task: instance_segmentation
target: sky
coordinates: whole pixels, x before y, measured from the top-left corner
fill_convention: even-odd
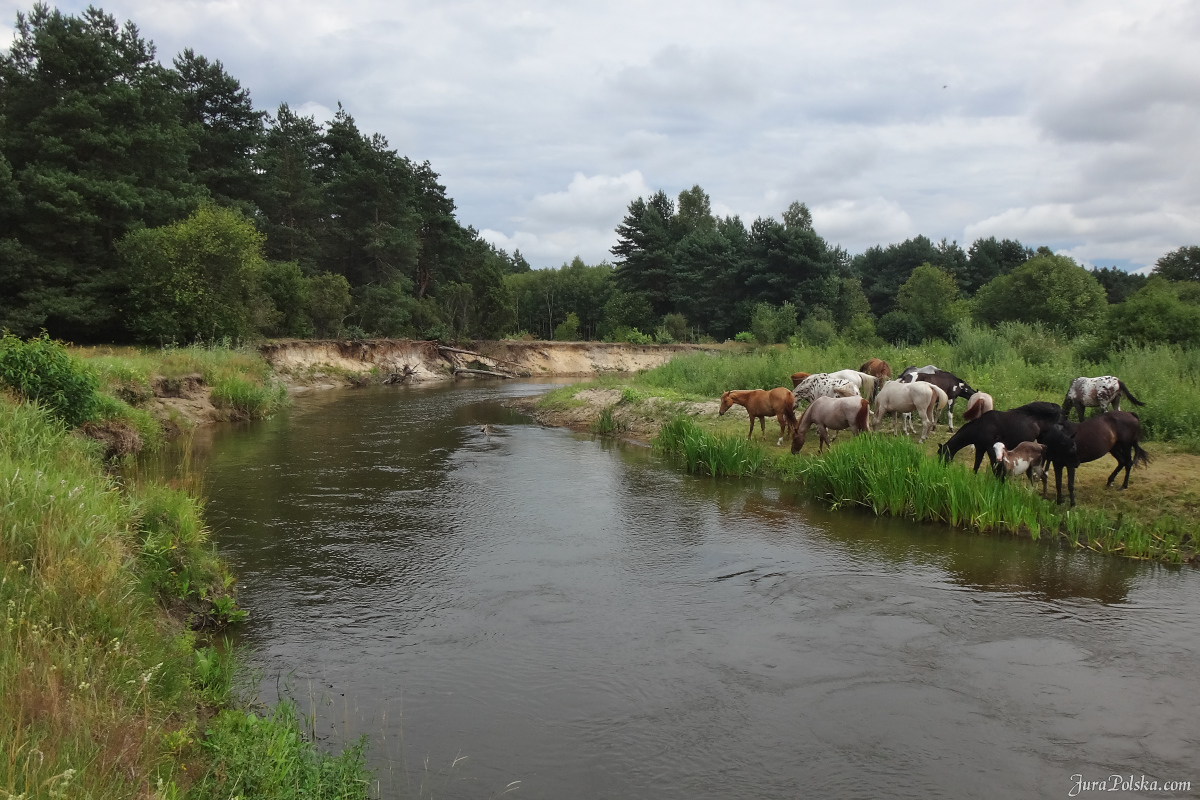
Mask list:
[[[219,61],[250,90],[256,106],[271,111],[283,102],[324,122],[341,103],[365,132],[381,132],[400,153],[432,164],[457,204],[459,219],[508,252],[517,247],[535,267],[556,266],[578,255],[591,264],[607,258],[629,201],[661,189],[672,195],[699,183],[719,215],[777,216],[795,199],[810,206],[818,234],[853,253],[920,235],[968,244],[981,236],[1014,237],[1031,246],[1047,245],[1088,265],[1144,269],[1168,251],[1200,240],[1200,3],[1147,0],[956,2],[659,1],[590,3],[345,0],[341,2],[210,0],[122,0],[98,4],[121,20],[132,19],[166,62],[186,46]],[[0,0],[0,41],[9,42],[16,14],[32,5]],[[61,2],[58,8],[76,13],[88,3]]]

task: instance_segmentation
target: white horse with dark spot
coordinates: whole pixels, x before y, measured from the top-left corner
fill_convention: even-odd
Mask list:
[[[858,388],[848,380],[825,373],[817,373],[809,376],[797,384],[793,392],[794,398],[794,409],[798,409],[801,401],[810,403],[817,397],[823,396],[830,397],[853,397],[859,394]]]
[[[1099,377],[1078,377],[1072,383],[1062,404],[1063,412],[1069,416],[1072,407],[1077,411],[1080,422],[1084,421],[1086,407],[1099,407],[1102,414],[1106,412],[1111,403],[1113,410],[1120,411],[1120,397],[1122,393],[1137,406],[1145,405],[1133,396],[1121,380],[1114,376],[1103,376]]]

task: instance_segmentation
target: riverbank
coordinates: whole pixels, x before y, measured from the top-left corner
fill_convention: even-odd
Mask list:
[[[1054,485],[1051,476],[1048,500],[1044,501],[1022,481],[1012,481],[1004,489],[1009,507],[1026,509],[1007,518],[992,512],[951,519],[952,514],[917,510],[911,503],[877,503],[865,494],[838,493],[810,479],[814,495],[834,504],[861,504],[879,513],[940,521],[981,531],[1000,530],[1035,537],[1045,531],[1061,532],[1072,544],[1130,556],[1180,562],[1195,562],[1200,541],[1200,460],[1191,441],[1153,441],[1145,445],[1155,458],[1149,466],[1135,470],[1126,491],[1106,487],[1106,480],[1116,463],[1108,457],[1079,466],[1076,475],[1077,510],[1067,513],[1053,503]],[[727,450],[725,457],[743,464],[729,473],[769,475],[780,480],[803,483],[818,474],[814,464],[830,457],[817,455],[814,437],[799,456],[790,456],[790,439],[777,448],[778,424],[768,419],[765,438],[757,426],[751,446],[743,447],[749,425],[745,410],[736,406],[723,417],[718,416],[718,401],[662,386],[663,376],[651,372],[622,380],[614,378],[562,387],[540,396],[512,400],[509,405],[531,415],[540,424],[619,436],[647,443],[655,441],[664,426],[683,418],[708,449]],[[902,437],[915,456],[935,465],[936,447],[950,437],[944,421],[923,445]],[[961,483],[960,491],[977,484],[976,490],[999,483],[983,469],[972,484]],[[679,436],[662,448],[673,455],[680,455]],[[678,361],[658,372],[687,370],[689,365]],[[734,359],[742,369],[755,357]],[[980,508],[996,500],[976,496]],[[693,463],[688,468],[712,472],[709,468]],[[860,453],[865,462],[876,457],[869,453]],[[957,464],[951,468],[957,474],[966,470]],[[696,367],[712,367],[707,359]],[[883,428],[890,438],[890,422]],[[834,448],[845,446],[846,436]],[[1023,519],[1037,519],[1032,526]]]
[[[121,483],[104,469],[102,447],[71,430],[48,410],[0,392],[0,606],[5,609],[0,638],[0,786],[10,797],[223,798],[235,794],[267,798],[367,796],[361,745],[338,756],[321,755],[304,735],[294,709],[286,704],[264,714],[242,707],[234,691],[237,657],[218,637],[227,626],[246,618],[236,601],[236,581],[211,545],[198,500],[164,485]]]

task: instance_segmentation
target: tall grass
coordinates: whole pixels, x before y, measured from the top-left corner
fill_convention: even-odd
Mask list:
[[[837,340],[825,346],[782,346],[743,353],[697,353],[678,356],[666,364],[633,377],[633,385],[699,398],[713,398],[730,389],[766,389],[791,385],[790,375],[798,370],[812,373],[859,367],[871,356],[887,360],[896,375],[906,366],[933,364],[956,373],[973,387],[991,394],[1000,410],[1039,400],[1061,403],[1073,378],[1109,374],[1119,376],[1145,406],[1139,408],[1124,400],[1123,409],[1136,411],[1141,421],[1145,440],[1179,441],[1200,451],[1200,351],[1167,346],[1129,348],[1095,359],[1089,339],[1066,340],[1043,328],[1019,323],[1007,323],[992,329],[963,324],[956,332],[953,343],[937,340],[910,347],[853,344]]]
[[[256,797],[366,796],[360,768],[352,781],[344,770],[312,755],[304,737],[271,733],[283,709],[262,729],[245,732],[253,723],[233,727],[220,750],[202,747],[202,705],[229,705],[234,661],[202,644],[184,622],[190,607],[209,600],[209,616],[223,598],[227,614],[237,610],[229,596],[230,575],[208,545],[197,502],[165,488],[125,489],[103,471],[95,443],[74,435],[44,408],[0,394],[0,797],[182,797],[203,776],[219,776],[221,786],[237,786],[230,748],[273,756],[287,776],[298,774],[290,765],[299,763],[341,782],[340,793],[302,794],[313,781],[275,781],[281,790]],[[337,763],[362,766],[358,755]]]
[[[735,477],[759,475],[766,461],[766,454],[762,447],[738,436],[710,433],[699,428],[692,420],[680,417],[672,420],[662,426],[655,440],[655,447],[661,452],[678,456],[687,470],[716,477]]]
[[[784,480],[801,483],[810,494],[833,507],[858,506],[871,509],[875,514],[942,523],[983,532],[1001,532],[1031,536],[1054,535],[1080,547],[1137,558],[1178,562],[1197,553],[1200,528],[1163,517],[1148,526],[1091,509],[1066,509],[1044,499],[1016,481],[1001,482],[989,473],[977,475],[958,464],[947,464],[928,456],[908,439],[874,434],[862,434],[818,457],[768,456],[762,447],[741,440],[705,431],[688,418],[678,418],[663,426],[655,441],[656,448],[679,459],[689,471],[715,475],[751,475],[769,471]]]

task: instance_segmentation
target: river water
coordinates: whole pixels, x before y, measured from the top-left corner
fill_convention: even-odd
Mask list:
[[[1077,781],[1128,777],[1199,783],[1200,572],[1070,552],[1048,545],[827,510],[771,482],[715,481],[683,474],[645,448],[540,427],[500,404],[505,397],[543,391],[547,386],[479,384],[466,388],[382,388],[301,395],[288,413],[267,422],[201,434],[193,444],[217,544],[241,578],[240,599],[254,614],[243,637],[264,675],[263,696],[288,691],[308,713],[324,746],[337,747],[366,733],[382,796],[568,798],[689,798],[1068,797]]]

